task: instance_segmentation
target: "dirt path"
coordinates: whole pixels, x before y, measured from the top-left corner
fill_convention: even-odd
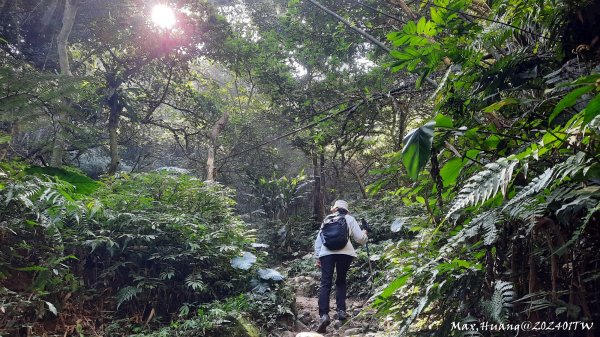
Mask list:
[[[316,337],[320,336],[329,337],[347,336],[362,337],[368,337],[383,336],[372,332],[368,332],[373,319],[371,315],[362,315],[358,316],[365,301],[353,298],[348,298],[346,302],[349,319],[344,322],[338,321],[336,312],[331,315],[332,321],[325,334],[319,334],[315,333],[319,322],[318,311],[318,299],[315,292],[318,281],[313,278],[305,277],[300,277],[291,280],[296,292],[296,296],[295,311],[297,315],[297,319],[294,332],[285,336],[308,337]],[[335,303],[334,296],[331,296],[331,307],[335,309]]]

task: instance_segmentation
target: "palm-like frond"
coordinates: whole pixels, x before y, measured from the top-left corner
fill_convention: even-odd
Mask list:
[[[509,309],[513,306],[512,302],[514,301],[515,293],[512,283],[504,281],[496,281],[494,287],[494,292],[490,300],[483,300],[481,304],[484,311],[488,316],[489,318],[498,323],[506,323],[509,313]]]
[[[117,296],[117,308],[119,308],[122,304],[131,300],[135,298],[138,294],[142,292],[142,289],[138,287],[132,286],[126,286],[118,291]]]
[[[518,162],[510,159],[502,158],[494,163],[487,164],[484,170],[470,178],[454,200],[445,218],[447,218],[457,211],[471,205],[476,205],[481,202],[482,203],[494,196],[500,190],[504,196],[507,194],[508,186],[511,180],[513,171]]]

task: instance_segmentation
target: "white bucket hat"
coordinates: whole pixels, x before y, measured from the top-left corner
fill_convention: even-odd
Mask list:
[[[344,209],[349,212],[348,205],[348,203],[346,201],[342,200],[336,200],[332,208],[330,209],[332,210],[336,208],[339,208]]]

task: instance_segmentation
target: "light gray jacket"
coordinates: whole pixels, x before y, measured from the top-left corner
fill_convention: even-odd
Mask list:
[[[339,250],[330,250],[322,244],[321,231],[319,231],[316,238],[314,243],[315,257],[317,258],[328,255],[335,254],[343,254],[352,256],[356,257],[357,255],[352,244],[349,239],[345,247]],[[346,214],[345,217],[348,226],[350,235],[358,244],[364,244],[367,240],[367,236],[360,228],[359,224],[353,216]]]

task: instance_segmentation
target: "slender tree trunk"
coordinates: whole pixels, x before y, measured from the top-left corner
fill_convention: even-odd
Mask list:
[[[397,4],[405,13],[406,14],[412,18],[413,20],[418,18],[418,17],[407,5],[403,0],[393,0],[393,2]]]
[[[322,200],[323,208],[327,203],[327,199],[328,201],[326,190],[326,183],[327,183],[325,171],[325,156],[324,151],[321,151],[320,155],[319,168],[320,182],[321,186]]]
[[[114,92],[108,102],[110,110],[108,122],[109,138],[110,163],[107,169],[107,174],[111,175],[115,174],[117,170],[120,163],[119,157],[118,146],[118,128],[120,115],[122,107],[119,103],[118,98],[118,94]]]
[[[57,45],[61,75],[71,77],[72,75],[69,61],[68,50],[68,39],[75,21],[78,4],[78,0],[66,0],[62,21],[62,27],[57,38]],[[56,117],[55,124],[55,136],[50,163],[50,166],[57,167],[62,166],[65,145],[66,141],[64,125],[67,121],[67,114],[64,108],[60,110]],[[68,101],[64,99],[64,104],[67,105]]]
[[[324,196],[321,188],[322,186],[320,172],[319,159],[315,149],[312,156],[313,162],[314,189],[313,198],[313,215],[315,219],[315,222],[320,223],[323,221],[325,215],[324,204]]]
[[[395,118],[398,123],[394,123],[394,136],[393,141],[394,147],[394,151],[399,151],[402,146],[402,140],[403,140],[406,127],[406,117],[405,108],[404,104],[399,105],[395,98],[391,96],[391,102],[394,113]]]
[[[385,51],[389,53],[391,48],[389,48],[379,40],[361,29],[352,24],[348,21],[336,13],[322,5],[318,2],[314,0],[309,0],[311,3],[343,23],[348,27]]]
[[[348,164],[350,171],[355,178],[359,186],[361,194],[363,198],[364,199],[368,199],[368,195],[366,192],[366,188],[364,182],[362,178],[356,169],[350,161]]]
[[[215,180],[215,154],[217,146],[217,140],[219,135],[225,127],[228,122],[229,114],[228,112],[224,112],[220,119],[216,123],[213,127],[211,131],[208,152],[206,167],[207,174],[206,176],[206,180]]]

